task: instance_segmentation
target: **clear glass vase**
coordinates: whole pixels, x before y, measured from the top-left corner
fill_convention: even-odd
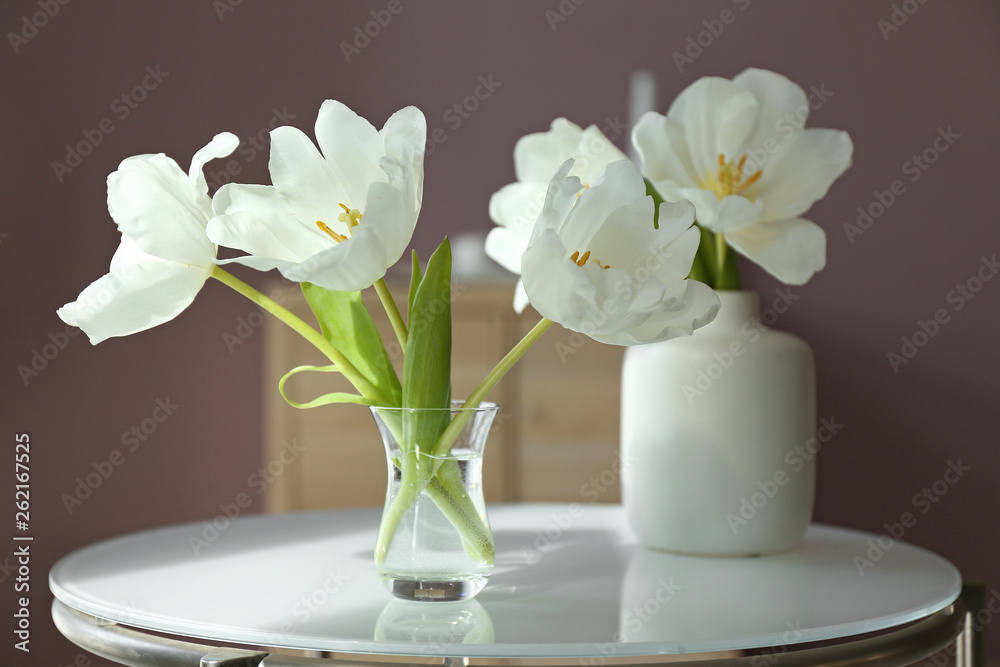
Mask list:
[[[457,400],[450,408],[428,408],[416,409],[371,407],[372,412],[384,444],[387,459],[388,481],[385,506],[375,549],[375,563],[384,585],[395,596],[406,600],[451,601],[470,599],[484,587],[494,567],[494,544],[486,513],[482,485],[483,451],[498,405],[484,402],[475,408],[463,409]]]

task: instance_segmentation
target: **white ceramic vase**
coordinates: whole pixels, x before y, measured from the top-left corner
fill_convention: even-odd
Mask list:
[[[719,292],[722,306],[717,318],[692,336],[626,349],[623,365],[621,430],[622,494],[626,514],[641,543],[650,548],[688,554],[730,556],[777,553],[793,549],[801,541],[812,516],[815,482],[815,443],[810,443],[816,427],[815,369],[810,346],[795,336],[769,329],[762,323],[759,296],[753,292]],[[764,321],[773,321],[773,314],[765,313]]]

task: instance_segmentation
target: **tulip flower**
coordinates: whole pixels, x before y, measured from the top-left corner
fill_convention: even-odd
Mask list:
[[[574,163],[567,161],[551,181],[544,206],[521,261],[522,277],[529,302],[546,318],[605,343],[623,345],[651,343],[690,333],[713,319],[719,307],[719,299],[711,288],[695,280],[686,280],[699,242],[699,232],[693,225],[695,207],[685,202],[659,204],[658,224],[654,226],[654,200],[646,194],[645,184],[637,166],[626,159],[606,166],[603,179],[587,189],[579,178],[569,175]]]
[[[802,216],[850,165],[854,145],[844,131],[804,128],[810,105],[803,90],[784,76],[766,70],[748,69],[731,80],[715,77],[700,78],[681,93],[665,115],[649,112],[635,126],[632,139],[641,157],[643,173],[667,202],[688,201],[695,205],[698,224],[714,233],[720,250],[718,268],[721,273],[726,244],[787,284],[801,285],[826,264],[826,234],[819,226]]]
[[[208,225],[208,235],[214,242],[249,253],[219,263],[236,262],[264,271],[275,269],[292,281],[308,282],[337,291],[359,291],[376,283],[398,261],[409,243],[421,208],[426,121],[421,111],[409,106],[393,114],[380,132],[342,103],[328,99],[320,108],[315,128],[319,148],[300,130],[289,125],[272,129],[269,168],[273,186],[229,184],[222,186],[213,201],[217,217]]]
[[[229,155],[239,144],[238,137],[229,133],[221,133],[193,156],[189,172],[185,174],[175,161],[163,154],[133,156],[127,159],[108,178],[108,208],[122,235],[121,243],[111,261],[110,271],[82,291],[77,299],[56,311],[65,323],[82,328],[94,345],[112,337],[129,335],[168,322],[190,305],[215,267],[216,247],[206,236],[206,224],[213,214],[203,167],[209,160]]]
[[[506,185],[491,196],[488,214],[497,225],[487,236],[485,250],[492,259],[514,274],[521,274],[521,258],[531,236],[532,229],[544,202],[549,182],[567,159],[575,159],[570,175],[578,177],[585,184],[596,183],[607,164],[627,158],[594,124],[585,130],[564,118],[554,119],[548,132],[529,134],[519,139],[514,148],[514,163],[517,182]],[[520,280],[515,291],[515,308],[520,314],[528,302]]]

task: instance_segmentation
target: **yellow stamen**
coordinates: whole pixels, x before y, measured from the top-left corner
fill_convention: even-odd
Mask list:
[[[734,194],[741,195],[753,201],[754,197],[744,193],[762,176],[762,170],[758,170],[748,177],[744,178],[743,173],[747,158],[746,154],[742,155],[737,163],[726,160],[725,155],[720,153],[718,157],[718,171],[714,174],[709,173],[699,184],[702,188],[710,190],[716,194],[718,200],[722,200],[726,196]]]
[[[338,216],[338,220],[346,224],[348,228],[349,232],[353,227],[358,225],[363,215],[358,209],[352,209],[340,202],[339,205],[345,212]]]
[[[570,258],[577,266],[582,267],[589,261],[591,261],[591,251],[587,251],[581,256],[579,251],[574,251]],[[594,262],[603,269],[609,269],[611,265],[603,265],[595,257],[592,261]]]
[[[317,219],[316,224],[319,229],[331,237],[335,241],[339,243],[349,238],[334,231],[327,225],[323,222],[318,220]]]

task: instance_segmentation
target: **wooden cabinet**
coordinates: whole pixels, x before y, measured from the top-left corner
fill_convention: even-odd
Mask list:
[[[617,454],[622,347],[603,345],[554,325],[505,377],[488,398],[501,406],[487,445],[484,469],[484,488],[488,502],[530,501],[615,502],[619,499]],[[312,508],[378,505],[384,501],[386,466],[381,443],[368,408],[355,405],[332,405],[300,411],[288,405],[276,390],[280,377],[294,366],[325,363],[322,357],[282,323],[268,317],[264,325],[264,466],[276,471],[265,493],[265,510],[273,512]],[[531,309],[520,317],[512,309],[513,284],[496,285],[457,285],[453,292],[453,396],[463,398],[539,319]],[[326,392],[350,390],[350,385],[335,373],[301,373],[288,381],[285,392],[298,401],[308,400]],[[369,308],[397,364],[402,360],[378,298],[370,294]],[[300,292],[285,289],[282,304],[311,323],[313,318]],[[392,286],[398,303],[405,303],[405,286]]]

